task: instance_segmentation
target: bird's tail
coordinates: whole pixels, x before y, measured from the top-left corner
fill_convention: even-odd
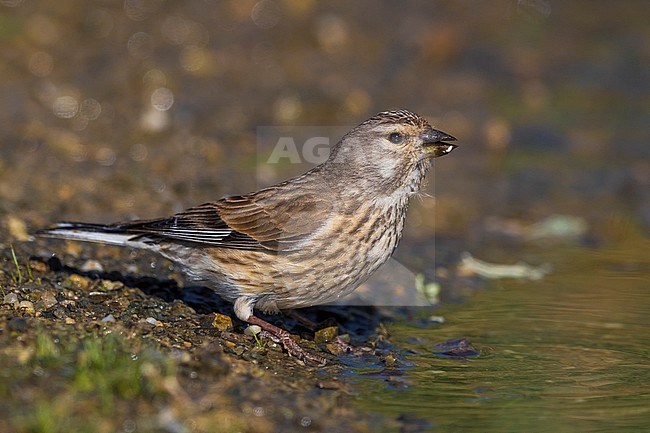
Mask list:
[[[128,231],[123,227],[115,225],[106,225],[90,223],[74,222],[62,222],[52,227],[39,230],[36,234],[40,236],[46,237],[84,241],[101,243],[120,246],[137,246],[138,242],[133,238],[137,238],[137,234]]]

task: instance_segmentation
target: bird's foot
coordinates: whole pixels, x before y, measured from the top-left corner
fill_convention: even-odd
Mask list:
[[[292,334],[285,330],[269,323],[253,315],[251,315],[247,320],[248,323],[259,326],[264,331],[270,335],[273,340],[281,344],[289,354],[305,362],[312,362],[322,366],[328,363],[326,359],[318,355],[312,353],[304,349],[292,338]]]
[[[350,353],[356,355],[361,355],[373,353],[373,348],[362,346],[355,346],[347,342],[338,335],[330,341],[331,346],[327,345],[332,354]],[[319,326],[316,322],[312,321],[301,313],[295,310],[284,310],[283,313],[297,321],[310,330],[316,332]]]

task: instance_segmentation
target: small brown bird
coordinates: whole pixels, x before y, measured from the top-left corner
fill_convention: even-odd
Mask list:
[[[271,313],[332,302],[350,293],[390,257],[401,238],[409,199],[418,193],[432,159],[450,153],[456,146],[446,142],[456,138],[431,127],[425,119],[407,110],[381,112],[351,130],[332,149],[328,160],[300,176],[246,195],[225,197],[215,202],[206,203],[165,218],[114,223],[107,225],[87,223],[64,222],[38,233],[45,236],[103,243],[151,250],[182,266],[188,276],[209,286],[225,299],[234,303],[234,311],[239,319],[257,325],[278,339],[290,354],[303,359],[320,360],[305,351],[291,339],[289,333],[255,316],[253,309]]]

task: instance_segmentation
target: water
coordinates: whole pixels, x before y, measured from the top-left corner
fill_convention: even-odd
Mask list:
[[[476,292],[466,304],[448,305],[439,311],[446,319],[446,323],[425,329],[399,324],[390,328],[392,342],[416,352],[407,359],[415,364],[403,378],[407,385],[400,389],[390,386],[381,389],[376,380],[361,383],[365,390],[357,402],[362,408],[396,416],[405,414],[418,420],[418,428],[445,431],[577,431],[583,432],[618,431],[647,431],[650,427],[650,308],[648,270],[648,240],[643,240],[612,248],[592,250],[574,247],[557,248],[547,253],[557,268],[553,274],[538,282],[511,281],[496,283],[488,290]],[[438,342],[465,336],[481,350],[480,356],[465,360],[447,359],[432,356],[433,345]]]

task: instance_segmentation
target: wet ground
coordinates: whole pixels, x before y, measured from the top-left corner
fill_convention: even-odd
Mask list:
[[[370,3],[271,1],[168,3],[153,1],[99,2],[36,2],[0,1],[0,200],[0,431],[227,431],[647,431],[650,427],[648,407],[650,298],[650,202],[649,121],[650,7],[644,2],[555,3],[540,1]],[[186,282],[173,265],[155,256],[109,247],[31,238],[34,230],[60,220],[109,221],[160,216],[228,194],[244,193],[304,171],[313,161],[301,145],[316,134],[331,140],[379,110],[408,107],[459,139],[460,149],[436,162],[425,197],[412,202],[405,235],[384,278],[362,288],[362,296],[380,288],[395,296],[391,307],[319,307],[304,313],[324,329],[315,334],[289,318],[269,317],[301,337],[302,345],[331,359],[326,367],[303,365],[268,340],[246,335],[230,308],[209,291]],[[372,349],[364,356],[341,354],[324,338],[333,324],[355,344]],[[278,136],[294,137],[303,164],[270,161]],[[416,293],[434,306],[420,307],[403,293]]]

